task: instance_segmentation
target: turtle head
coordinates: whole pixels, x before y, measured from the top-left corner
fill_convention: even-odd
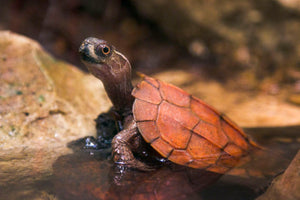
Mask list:
[[[79,49],[79,52],[81,60],[93,75],[102,81],[106,91],[112,102],[117,110],[124,110],[126,106],[127,110],[132,107],[133,98],[131,95],[132,88],[131,79],[131,66],[129,62],[125,56],[116,50],[116,48],[107,42],[103,40],[91,37],[89,37],[83,41]]]
[[[92,74],[103,81],[106,79],[122,79],[123,75],[131,76],[131,67],[129,62],[126,57],[115,49],[116,48],[104,40],[99,39],[90,37],[83,41],[79,49],[80,56],[82,61],[86,66]]]

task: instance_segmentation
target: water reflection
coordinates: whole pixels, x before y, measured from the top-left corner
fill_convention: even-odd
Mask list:
[[[270,131],[276,134],[272,128],[256,128],[254,129],[247,129],[247,132],[254,133],[260,136],[258,139],[267,149],[266,151],[257,152],[251,155],[247,163],[238,167],[228,174],[222,175],[201,170],[197,170],[171,164],[165,166],[150,172],[144,172],[117,167],[112,162],[110,156],[110,149],[95,151],[91,154],[76,148],[73,154],[62,156],[53,164],[53,183],[56,195],[61,199],[167,199],[232,199],[233,195],[236,199],[253,199],[263,193],[273,178],[287,167],[293,156],[299,148],[299,144],[297,140],[293,139],[288,143],[278,141],[274,143],[274,137],[269,136]],[[297,138],[298,135],[293,134],[294,127],[288,134],[289,138]]]
[[[193,198],[197,199],[197,191],[210,184],[216,181],[222,175],[201,170],[189,169],[184,167],[172,165],[166,166],[154,171],[148,172],[144,172],[117,167],[109,160],[98,155],[95,157],[88,156],[86,152],[79,152],[60,157],[53,166],[54,174],[53,181],[56,194],[62,199],[149,199],[189,199]]]
[[[54,152],[46,148],[41,150],[25,149],[18,154],[12,154],[11,150],[10,152],[1,151],[0,166],[0,199],[58,199],[62,200],[75,199],[191,199],[203,199],[207,200],[222,199],[243,199],[241,200],[253,199],[265,191],[269,184],[276,175],[286,168],[296,153],[300,149],[299,136],[300,126],[289,127],[259,128],[245,129],[261,144],[268,149],[265,151],[253,153],[247,163],[232,170],[229,174],[221,175],[199,170],[188,169],[174,165],[167,165],[151,172],[144,172],[122,169],[126,173],[120,173],[120,169],[115,167],[111,161],[110,155],[111,149],[104,149],[100,151],[89,152],[83,151],[81,147],[75,142],[72,147],[74,153],[62,156],[57,159],[52,166],[52,170],[44,171],[36,171],[38,166],[44,166],[44,162],[48,162],[46,155]],[[25,159],[30,157],[31,163]],[[11,167],[6,167],[12,162]]]

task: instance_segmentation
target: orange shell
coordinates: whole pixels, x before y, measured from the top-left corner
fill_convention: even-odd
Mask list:
[[[249,150],[255,145],[239,127],[227,117],[199,99],[174,86],[152,78],[145,76],[143,81],[139,83],[131,94],[136,98],[133,107],[133,114],[139,130],[145,140],[157,151],[164,157],[177,164],[199,169],[204,169],[219,173],[224,173],[237,164],[240,158],[248,154]]]

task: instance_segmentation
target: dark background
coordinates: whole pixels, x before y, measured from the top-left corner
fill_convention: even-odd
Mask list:
[[[242,89],[262,89],[261,84],[267,81],[271,88],[280,87],[286,84],[291,85],[293,93],[299,93],[300,89],[300,5],[299,1],[268,0],[264,1],[250,0],[241,2],[237,0],[211,1],[192,0],[182,1],[151,0],[147,1],[129,0],[42,0],[2,0],[0,11],[0,29],[13,31],[25,35],[38,41],[51,53],[58,58],[71,62],[83,70],[86,70],[79,60],[77,51],[80,44],[84,38],[92,36],[104,39],[112,43],[127,56],[136,70],[149,74],[167,69],[192,69],[220,81],[239,80],[241,76],[245,83]]]

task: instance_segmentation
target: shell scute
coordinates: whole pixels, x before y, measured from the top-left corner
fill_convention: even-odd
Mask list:
[[[204,102],[194,97],[192,97],[191,100],[191,110],[195,113],[196,113],[199,118],[204,121],[211,124],[216,125],[217,125],[220,117],[219,113],[216,111],[211,107]]]
[[[146,141],[158,152],[163,156],[175,163],[188,166],[193,168],[204,169],[219,173],[224,173],[237,164],[239,158],[247,154],[250,147],[255,143],[251,141],[243,131],[228,118],[204,102],[190,95],[179,88],[152,78],[145,76],[143,81],[133,90],[132,95],[136,97],[133,108],[133,114],[140,132]]]
[[[231,168],[237,165],[239,161],[239,158],[234,157],[230,155],[229,154],[224,152],[220,157],[218,160],[217,164],[225,167]]]
[[[227,121],[221,120],[221,126],[223,130],[231,141],[240,147],[245,150],[248,150],[249,146],[247,141],[245,137],[243,137],[243,136],[240,131],[239,131],[230,125]]]
[[[137,99],[136,99],[133,106],[133,111],[135,119],[135,121],[152,121],[156,120],[157,116],[158,106],[154,104],[150,103]]]
[[[157,80],[153,78],[146,76],[145,75],[144,80],[152,85],[157,88],[159,88],[159,84]]]
[[[160,81],[160,89],[163,99],[171,103],[181,107],[189,107],[190,105],[190,95],[186,92],[179,88],[170,84],[165,83]]]
[[[193,131],[199,135],[205,138],[220,148],[224,147],[227,144],[228,140],[227,136],[224,133],[220,128],[204,122],[202,121],[200,121],[194,129]]]
[[[232,144],[228,144],[224,149],[225,152],[231,155],[236,157],[240,157],[244,155],[245,153],[241,148],[236,145],[231,143]]]
[[[187,129],[192,130],[196,125],[199,121],[199,118],[190,111],[190,109],[177,106],[165,101],[163,101],[159,107],[159,116],[158,121],[162,120],[166,120],[170,119],[174,120],[174,123],[179,124]]]
[[[219,157],[221,152],[221,150],[217,147],[204,138],[199,136],[195,134],[193,134],[187,148],[188,153],[195,159],[200,159],[205,162],[210,164],[214,164]]]
[[[159,138],[155,140],[151,143],[151,146],[159,153],[163,156],[166,157],[168,157],[171,152],[172,152],[173,148],[172,146],[171,146],[166,142],[160,138]]]
[[[179,149],[185,149],[188,143],[191,136],[191,131],[180,123],[173,117],[172,113],[168,112],[170,107],[167,107],[168,103],[163,103],[160,105],[158,117],[156,123],[162,139],[163,139],[173,146],[174,148]]]
[[[159,104],[161,101],[162,100],[160,94],[159,90],[152,85],[145,81],[143,81],[140,83],[133,89],[132,94],[135,98],[151,103],[155,104]]]
[[[187,164],[187,166],[194,168],[201,169],[202,169],[206,168],[211,165],[201,160],[193,160],[193,161]]]
[[[178,164],[185,165],[188,163],[192,162],[193,159],[189,153],[185,150],[180,150],[174,149],[176,150],[173,150],[171,154],[168,158],[168,159],[173,161],[174,162]]]
[[[144,138],[146,142],[150,143],[155,139],[161,136],[156,125],[154,121],[144,121],[142,122],[137,122],[137,126],[141,129],[139,129]]]

